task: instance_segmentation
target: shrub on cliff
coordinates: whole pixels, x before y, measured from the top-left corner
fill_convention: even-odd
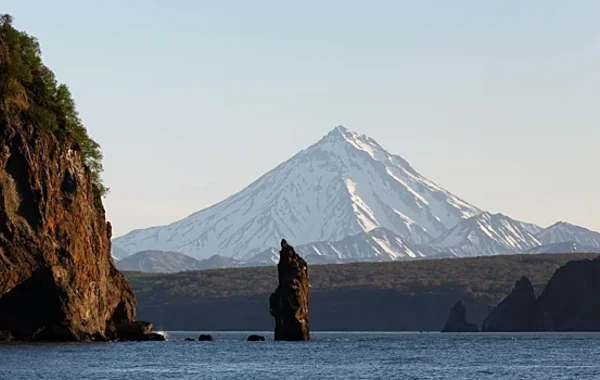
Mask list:
[[[66,85],[58,83],[52,71],[42,63],[40,45],[35,37],[14,29],[11,15],[0,15],[0,139],[4,138],[3,133],[8,125],[31,125],[42,133],[51,133],[61,142],[74,141],[79,145],[83,163],[93,177],[96,200],[98,203],[107,190],[101,180],[102,166],[102,155],[99,144],[90,138],[80,119],[70,92]]]

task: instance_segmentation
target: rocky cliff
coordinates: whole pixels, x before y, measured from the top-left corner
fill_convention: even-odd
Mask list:
[[[482,327],[482,331],[491,332],[515,332],[530,331],[531,329],[536,310],[536,299],[533,286],[528,278],[523,277],[516,282],[515,286],[510,294],[498,304],[485,320]]]
[[[279,284],[275,292],[269,298],[270,312],[275,321],[275,326],[274,339],[288,341],[304,341],[310,339],[308,305],[309,288],[308,275],[308,269],[305,260],[295,253],[294,248],[283,239],[281,243],[280,259],[278,266],[278,276]]]
[[[572,261],[557,270],[550,280],[539,298],[533,324],[533,330],[540,331],[600,331],[600,259],[591,260]]]
[[[35,39],[15,30],[10,16],[0,14],[0,336],[22,340],[102,340],[118,338],[120,329],[130,330],[135,317],[136,305],[132,290],[123,276],[115,267],[110,254],[111,225],[106,221],[101,199],[103,188],[99,179],[100,154],[97,145],[88,136],[78,117],[66,86],[58,86],[51,71],[41,63],[40,50]]]
[[[466,312],[466,308],[464,302],[461,300],[454,304],[450,311],[448,319],[442,331],[443,332],[477,332],[477,325],[472,323],[467,323]]]
[[[2,116],[0,144],[0,330],[10,330],[16,339],[100,340],[114,337],[117,324],[135,319],[135,300],[130,286],[113,264],[110,253],[111,225],[105,221],[104,209],[94,205],[94,196],[90,174],[83,166],[79,157],[79,146],[72,144],[60,144],[53,135],[38,132],[33,126],[9,125]]]

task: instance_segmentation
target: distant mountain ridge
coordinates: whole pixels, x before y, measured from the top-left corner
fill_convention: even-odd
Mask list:
[[[214,255],[211,257],[200,261],[186,255],[177,252],[151,251],[142,251],[115,262],[119,270],[138,271],[150,273],[174,273],[178,272],[200,270],[220,268],[245,266],[247,264],[231,258]]]
[[[540,241],[518,222],[502,214],[492,214],[485,212],[461,222],[428,244],[428,246],[439,250],[451,252],[456,256],[460,257],[501,254],[520,253],[540,245]]]
[[[596,247],[586,246],[582,245],[577,242],[573,241],[568,241],[566,242],[562,242],[543,245],[532,248],[524,253],[533,254],[560,253],[600,253],[600,248]]]
[[[521,253],[534,254],[557,253],[600,253],[600,248],[583,245],[574,241],[561,242],[541,245],[537,237],[529,233],[524,223],[516,221],[502,214],[484,213],[465,220],[428,244],[423,245],[406,243],[402,238],[391,231],[381,227],[333,242],[315,242],[296,246],[296,250],[311,264],[334,264],[362,262],[431,259]],[[215,255],[200,261],[177,252],[143,251],[116,262],[117,266],[123,270],[163,273],[170,273],[194,270],[216,269],[230,267],[245,267],[277,264],[279,257],[278,248],[270,248],[242,261],[227,257]],[[576,232],[588,231],[594,236],[595,232],[577,226],[567,225]],[[540,229],[547,237],[549,229]],[[589,241],[590,237],[586,239],[579,234],[580,238]],[[561,228],[567,227],[562,223]]]
[[[140,251],[153,250],[182,252],[199,260],[211,260],[204,265],[213,267],[226,266],[265,265],[277,261],[279,240],[286,237],[310,263],[337,263],[359,261],[386,261],[540,252],[560,248],[543,246],[573,241],[583,247],[600,248],[600,233],[562,222],[543,228],[534,224],[516,220],[502,214],[492,214],[470,204],[422,176],[401,157],[388,152],[373,139],[339,126],[314,144],[273,169],[242,190],[221,202],[168,225],[133,231],[113,240],[113,255],[116,260]]]
[[[573,241],[583,246],[598,248],[600,248],[600,232],[593,231],[586,228],[563,222],[558,222],[540,231],[536,236],[542,244],[551,244],[569,241]]]
[[[189,256],[176,252],[169,252],[153,250],[139,252],[115,262],[117,269],[131,271],[139,271],[153,273],[171,273],[192,270],[201,270],[199,261]]]

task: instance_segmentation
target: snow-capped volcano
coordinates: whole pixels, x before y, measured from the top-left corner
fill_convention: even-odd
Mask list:
[[[501,214],[492,214],[485,212],[463,221],[428,244],[429,247],[448,252],[460,257],[500,254],[521,253],[541,244],[521,223]]]
[[[481,210],[469,204],[417,173],[403,158],[389,153],[373,139],[358,134],[340,126],[336,128],[315,144],[297,154],[258,179],[243,190],[217,204],[169,225],[134,231],[113,241],[116,247],[132,253],[147,249],[178,251],[200,259],[216,254],[238,258],[250,258],[269,247],[276,246],[283,237],[297,244],[325,241],[333,242],[383,226],[410,244],[425,244],[463,220],[479,214]]]

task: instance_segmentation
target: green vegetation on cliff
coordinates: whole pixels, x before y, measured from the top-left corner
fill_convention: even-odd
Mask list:
[[[94,183],[96,202],[108,191],[101,181],[102,165],[102,155],[99,144],[90,138],[80,119],[70,92],[66,85],[58,83],[52,71],[42,63],[40,46],[36,38],[15,29],[10,15],[0,15],[0,139],[5,138],[4,133],[8,126],[31,126],[40,132],[53,134],[61,142],[76,142],[80,148],[83,164],[91,173]]]

